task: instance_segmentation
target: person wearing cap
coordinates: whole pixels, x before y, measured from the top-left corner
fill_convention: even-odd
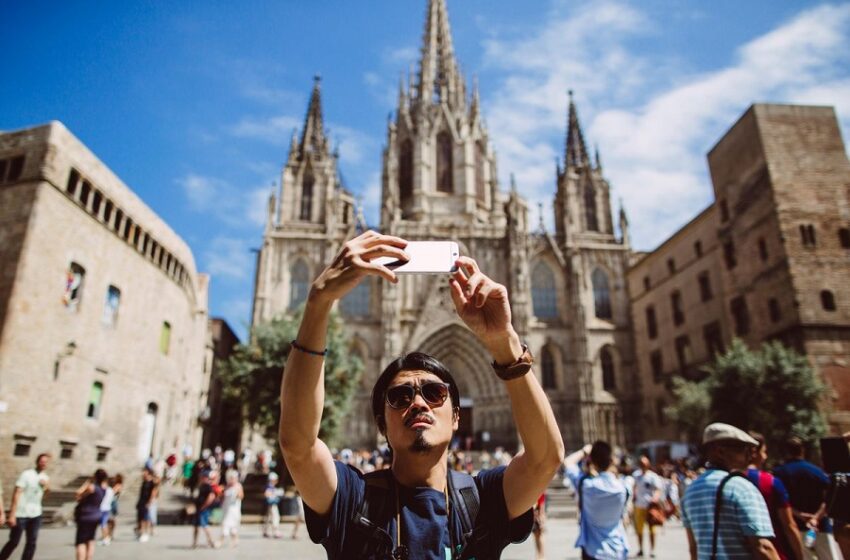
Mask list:
[[[533,359],[511,324],[511,310],[507,289],[482,273],[473,259],[461,256],[447,280],[457,315],[494,359],[494,374],[503,379],[523,448],[506,467],[479,472],[469,490],[476,489],[480,507],[475,508],[475,530],[482,529],[488,538],[469,541],[461,526],[472,509],[453,498],[447,461],[449,445],[459,423],[460,399],[458,388],[449,370],[434,357],[416,351],[392,361],[378,378],[372,392],[372,415],[393,451],[391,469],[383,480],[389,485],[379,506],[387,512],[376,520],[381,549],[396,558],[443,560],[459,558],[459,550],[469,543],[463,557],[484,560],[499,558],[505,545],[526,539],[532,528],[532,508],[559,468],[564,450],[559,428],[546,396],[531,369]],[[393,271],[373,260],[382,256],[408,261],[405,239],[369,231],[345,243],[336,258],[313,282],[304,309],[301,325],[286,362],[281,389],[280,445],[288,468],[303,499],[308,533],[313,542],[324,545],[329,559],[372,557],[352,550],[357,532],[349,530],[363,517],[354,517],[363,506],[367,477],[354,468],[334,461],[328,447],[318,436],[324,401],[324,357],[328,320],[333,305],[366,278],[374,275],[394,284],[399,280]]]
[[[702,453],[707,458],[706,471],[689,486],[682,501],[682,520],[687,532],[691,560],[707,560],[712,558],[733,560],[756,559],[780,560],[771,540],[774,536],[770,517],[764,500],[758,489],[744,477],[753,450],[759,443],[740,428],[724,423],[712,423],[705,428],[702,441]],[[715,519],[719,520],[715,532]],[[716,549],[716,556],[711,555]]]
[[[276,472],[270,472],[268,475],[267,484],[265,488],[264,495],[266,507],[266,513],[264,520],[263,537],[268,538],[281,538],[280,525],[280,517],[279,504],[284,491],[277,486],[279,478]]]

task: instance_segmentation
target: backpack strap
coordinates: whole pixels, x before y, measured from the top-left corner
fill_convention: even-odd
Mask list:
[[[489,557],[483,554],[490,541],[485,527],[477,522],[480,509],[480,496],[474,478],[466,472],[450,470],[447,480],[450,495],[451,507],[460,520],[462,536],[459,543],[454,544],[459,547],[458,558],[466,558],[465,554],[473,553],[481,557]],[[453,524],[450,517],[449,522],[449,529],[451,533]]]
[[[717,560],[717,549],[719,533],[720,513],[722,505],[724,488],[729,481],[730,480],[735,477],[747,478],[741,472],[730,472],[723,478],[718,487],[716,495],[714,514],[714,523],[712,541],[712,549],[710,559],[713,560]]]
[[[583,498],[583,485],[585,481],[589,478],[593,478],[593,475],[585,473],[579,478],[577,486],[578,502],[578,512],[580,517],[582,512]]]
[[[393,546],[393,540],[385,528],[393,513],[393,506],[395,502],[395,485],[392,479],[392,472],[388,468],[368,473],[363,476],[365,483],[364,496],[359,508],[353,513],[349,527],[350,531],[345,540],[344,553],[353,558],[391,558]]]

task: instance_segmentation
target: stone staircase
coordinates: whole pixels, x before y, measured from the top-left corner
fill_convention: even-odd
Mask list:
[[[54,524],[59,525],[69,524],[73,522],[73,511],[76,504],[75,495],[80,486],[84,483],[88,476],[84,475],[80,475],[63,486],[58,488],[52,488],[46,493],[42,503],[43,508],[42,523],[48,525]]]

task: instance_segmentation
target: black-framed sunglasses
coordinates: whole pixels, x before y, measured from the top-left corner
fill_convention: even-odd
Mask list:
[[[429,406],[436,407],[443,405],[449,396],[449,386],[447,383],[432,381],[427,381],[418,386],[410,384],[401,384],[388,388],[386,392],[386,401],[390,407],[397,409],[403,409],[408,407],[413,401],[417,393],[422,395],[423,398]]]

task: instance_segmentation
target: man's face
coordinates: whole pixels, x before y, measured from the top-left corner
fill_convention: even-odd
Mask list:
[[[639,463],[640,469],[645,472],[649,470],[651,466],[650,459],[646,456],[641,456]]]
[[[398,452],[426,453],[433,449],[445,449],[450,442],[452,435],[458,426],[458,417],[453,413],[451,400],[449,396],[442,405],[429,404],[418,390],[409,405],[403,408],[393,408],[384,400],[384,416],[386,428],[386,436],[392,448]],[[399,385],[408,385],[420,389],[423,383],[432,382],[443,383],[439,377],[429,372],[416,370],[414,371],[402,371],[389,383],[387,391]]]
[[[39,472],[46,470],[49,465],[50,460],[49,456],[44,455],[38,458],[36,466]]]
[[[715,445],[715,450],[716,458],[713,462],[733,470],[745,470],[748,466],[752,453],[753,447],[743,442],[732,440],[719,441]]]

